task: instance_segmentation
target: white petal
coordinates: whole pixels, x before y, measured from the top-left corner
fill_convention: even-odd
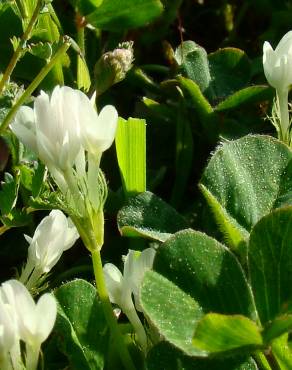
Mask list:
[[[82,179],[85,178],[86,174],[86,161],[84,148],[81,148],[81,149],[75,159],[75,163],[76,171],[78,178]]]
[[[71,220],[68,221],[65,215],[59,210],[52,210],[48,216],[43,219],[36,229],[30,244],[28,252],[29,255],[27,263],[34,263],[35,267],[36,268],[44,273],[48,273],[58,261],[62,255],[63,251],[71,247],[79,236],[77,231]]]
[[[51,101],[52,110],[53,110],[58,121],[59,135],[58,142],[61,144],[60,149],[62,150],[60,162],[65,167],[67,161],[68,165],[72,166],[75,159],[80,150],[80,134],[79,95],[78,91],[66,86],[62,87],[57,89],[55,88],[52,94]]]
[[[9,280],[2,284],[2,288],[10,304],[14,307],[17,318],[19,333],[20,338],[25,341],[30,341],[32,333],[35,328],[35,324],[34,315],[35,305],[33,299],[28,291],[25,286],[21,283],[15,280]]]
[[[153,248],[148,248],[140,252],[130,250],[125,261],[124,270],[124,276],[134,296],[136,309],[140,311],[142,310],[139,300],[139,295],[140,287],[142,283],[144,276],[145,272],[152,268],[154,259],[156,252]]]
[[[13,316],[13,312],[11,306],[2,302],[0,302],[0,355],[5,352],[9,351],[15,342],[17,337],[17,329],[15,320]]]
[[[64,169],[68,166],[72,166],[76,156],[80,149],[81,144],[79,134],[78,109],[78,97],[72,88],[66,87],[62,87],[56,86],[53,92],[50,100],[48,95],[42,92],[35,100],[35,110],[37,130],[37,138],[39,149],[41,159],[47,164],[53,164],[60,169]]]
[[[30,244],[31,244],[33,239],[27,235],[25,234],[24,233],[24,237],[26,241]]]
[[[66,194],[68,190],[68,186],[61,171],[55,167],[51,164],[52,165],[47,165],[48,169],[57,185],[63,194]]]
[[[75,226],[70,218],[67,218],[67,222],[68,224],[66,232],[65,243],[63,249],[63,250],[67,250],[73,246],[76,241],[79,237],[79,234]]]
[[[36,133],[40,132],[51,141],[56,141],[57,136],[59,132],[55,116],[50,104],[50,100],[48,95],[41,90],[41,94],[35,99],[34,108],[36,124]]]
[[[111,302],[120,305],[122,292],[122,286],[123,278],[122,274],[118,268],[114,265],[110,263],[108,263],[104,265],[103,270],[106,284],[109,295]]]
[[[137,263],[141,253],[140,251],[130,250],[129,250],[127,255],[125,256],[124,261],[124,265],[123,274],[124,278],[130,281],[131,281],[133,275],[136,268]]]
[[[11,129],[21,142],[36,153],[37,153],[36,133],[36,129],[34,115],[34,110],[29,107],[23,106],[18,111],[14,120],[12,124],[10,125]]]
[[[55,323],[57,312],[57,304],[55,298],[51,294],[47,293],[42,295],[38,301],[36,306],[35,315],[35,319],[37,323],[36,327],[37,329],[36,335],[36,339],[40,344],[47,339],[53,328]]]
[[[108,105],[103,108],[99,114],[97,119],[95,120],[92,119],[90,122],[86,121],[86,131],[84,132],[86,149],[94,154],[103,152],[109,148],[112,144],[114,140],[116,132],[117,126],[118,115],[116,110],[112,105]]]
[[[282,38],[275,50],[272,49],[271,45],[267,42],[264,43],[263,50],[263,62],[264,72],[268,82],[272,86],[278,90],[284,91],[289,88],[292,83],[292,31],[290,31]]]
[[[286,33],[279,42],[275,50],[276,53],[280,55],[286,54],[289,49],[290,47],[291,49],[292,41],[292,31],[290,31]]]

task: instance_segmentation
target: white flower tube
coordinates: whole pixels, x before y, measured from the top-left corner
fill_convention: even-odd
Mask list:
[[[289,128],[290,124],[288,106],[288,94],[290,86],[292,83],[292,30],[291,32],[286,33],[280,41],[275,50],[271,47],[270,43],[266,41],[263,46],[263,65],[266,78],[270,85],[276,89],[279,109],[281,126],[280,128],[282,141],[289,141]]]
[[[137,334],[138,340],[143,350],[146,351],[147,347],[147,339],[145,331],[135,309],[132,298],[132,293],[134,296],[136,309],[142,311],[139,301],[139,291],[145,272],[151,269],[152,267],[155,254],[155,249],[149,248],[142,251],[142,252],[130,250],[125,258],[123,275],[117,267],[111,263],[105,264],[103,269],[107,288],[111,302],[118,305],[128,318]]]
[[[41,296],[36,305],[29,292],[23,284],[16,280],[10,280],[2,284],[1,292],[2,296],[15,311],[19,336],[26,344],[26,369],[35,370],[37,366],[40,348],[41,344],[47,339],[53,328],[56,319],[57,309],[57,304],[55,299],[52,295],[47,293]]]
[[[28,258],[19,280],[27,286],[27,288],[32,288],[38,285],[38,283],[44,274],[48,273],[59,260],[63,252],[64,251],[72,247],[75,242],[79,237],[76,227],[72,223],[71,219],[66,217],[60,210],[52,210],[49,215],[44,218],[38,226],[35,231],[33,239],[26,235],[24,236],[29,243],[28,254]]]

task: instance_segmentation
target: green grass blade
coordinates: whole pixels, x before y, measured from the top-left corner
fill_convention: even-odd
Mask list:
[[[126,196],[127,197],[135,195],[146,190],[146,123],[144,119],[130,118],[126,120],[119,118],[116,140],[116,148],[118,163],[121,175],[123,189]]]

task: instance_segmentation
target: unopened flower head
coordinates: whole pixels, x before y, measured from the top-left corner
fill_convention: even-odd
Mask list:
[[[120,43],[117,48],[112,51],[107,52],[103,54],[96,64],[94,72],[95,72],[96,88],[98,94],[100,94],[108,89],[108,88],[124,79],[127,73],[132,67],[134,59],[133,46],[133,41]]]
[[[116,74],[115,83],[120,81],[125,78],[126,73],[131,69],[133,62],[134,58],[133,53],[133,42],[125,42],[120,44],[119,43],[118,47],[111,52],[106,53],[104,56],[104,60],[111,65],[115,70]]]

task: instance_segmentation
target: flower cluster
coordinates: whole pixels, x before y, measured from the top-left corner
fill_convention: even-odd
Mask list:
[[[94,104],[83,92],[65,86],[61,87],[56,86],[50,98],[44,91],[35,99],[34,108],[26,107],[21,107],[10,128],[24,144],[36,153],[41,160],[46,164],[54,180],[63,194],[70,214],[81,235],[86,236],[95,240],[100,248],[103,243],[103,208],[107,193],[107,186],[102,172],[99,167],[102,153],[110,147],[114,139],[117,125],[118,114],[115,108],[109,105],[104,107],[98,115],[95,109]],[[84,235],[84,229],[91,230]]]
[[[265,75],[270,85],[276,89],[277,97],[277,109],[280,123],[278,129],[280,138],[287,143],[290,144],[290,125],[288,105],[288,95],[290,87],[292,83],[292,30],[291,32],[286,33],[280,41],[275,50],[271,47],[270,43],[266,41],[263,46],[263,66]]]
[[[151,269],[155,255],[155,250],[152,248],[147,248],[141,252],[132,250],[130,250],[124,260],[124,266],[123,275],[116,266],[110,263],[105,264],[103,269],[107,288],[111,302],[117,304],[128,318],[137,334],[138,340],[143,350],[146,350],[147,344],[147,338],[144,329],[136,312],[135,307],[138,311],[142,311],[139,299],[139,294],[140,288],[145,272]],[[134,296],[135,306],[132,299],[132,295]]]
[[[63,252],[64,251],[72,247],[75,242],[79,237],[76,227],[72,223],[71,219],[66,217],[60,210],[52,210],[49,215],[43,219],[36,229],[33,238],[25,235],[25,238],[29,244],[27,261],[19,279],[28,289],[31,289],[39,287],[46,275],[59,260]]]
[[[49,293],[42,295],[36,304],[26,287],[17,280],[9,280],[2,284],[0,288],[0,368],[3,370],[22,370],[24,366],[21,352],[20,341],[25,342],[25,368],[31,370],[36,370],[38,361],[41,344],[46,340],[53,328],[56,319],[57,309],[56,299]]]

